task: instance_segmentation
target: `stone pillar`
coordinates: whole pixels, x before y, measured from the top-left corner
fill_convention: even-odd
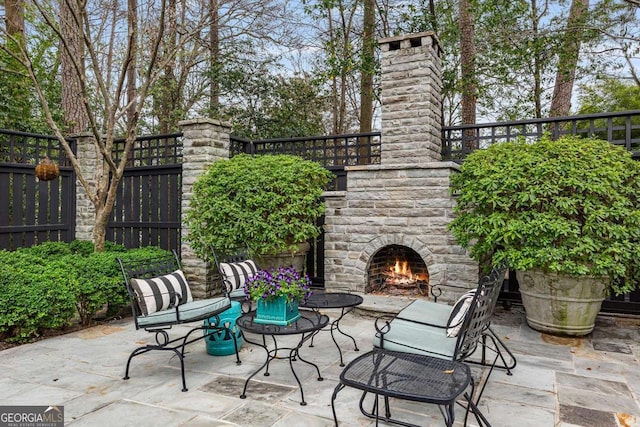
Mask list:
[[[395,164],[411,164],[441,161],[442,82],[441,50],[434,32],[424,32],[395,37],[380,39],[382,53],[381,76],[382,129],[382,143],[381,163],[388,166]]]
[[[97,179],[96,175],[99,169],[98,165],[101,158],[97,151],[94,138],[92,134],[75,135],[77,145],[76,156],[78,162],[83,176],[91,188],[95,188]],[[95,209],[84,188],[81,184],[79,180],[76,180],[76,208],[75,231],[75,239],[82,240],[93,241],[93,230],[95,223]]]
[[[216,120],[201,118],[181,121],[179,125],[183,133],[182,198],[181,260],[185,274],[190,284],[193,295],[197,298],[203,298],[217,293],[221,290],[213,288],[209,265],[203,260],[195,255],[186,238],[189,231],[185,223],[185,219],[189,208],[193,185],[197,178],[205,172],[208,167],[216,161],[230,158],[230,125]]]

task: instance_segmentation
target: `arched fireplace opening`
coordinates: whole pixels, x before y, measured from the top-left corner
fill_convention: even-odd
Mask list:
[[[416,296],[429,296],[429,274],[427,266],[419,254],[411,248],[400,245],[387,245],[374,254],[368,268],[368,278],[365,292],[374,294]]]

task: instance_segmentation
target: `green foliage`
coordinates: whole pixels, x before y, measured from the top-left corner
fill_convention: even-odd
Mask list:
[[[263,63],[259,69],[249,71],[241,67],[234,69],[230,66],[225,67],[226,72],[220,76],[220,83],[226,93],[226,98],[231,97],[235,100],[221,108],[220,114],[233,123],[233,134],[239,137],[254,139],[284,138],[301,136],[320,135],[325,133],[322,121],[324,111],[327,105],[326,99],[319,95],[321,91],[319,83],[315,80],[307,77],[286,77],[278,76]]]
[[[593,84],[581,86],[582,92],[579,98],[581,107],[578,114],[586,114],[632,110],[636,110],[640,109],[640,86],[622,81],[622,80],[610,78],[599,79]]]
[[[477,150],[465,160],[460,173],[452,177],[452,190],[458,194],[455,219],[450,223],[450,229],[460,245],[470,249],[471,256],[482,263],[492,257],[495,264],[505,259],[512,268],[519,270],[538,268],[551,272],[576,275],[608,276],[614,279],[626,277],[626,281],[613,280],[612,288],[617,293],[629,292],[635,285],[636,281],[631,279],[637,269],[637,254],[640,247],[640,163],[633,161],[627,151],[606,141],[566,136],[554,142],[546,137],[531,145],[523,141],[496,144],[485,150]]]
[[[216,162],[194,184],[190,208],[187,214],[188,239],[194,250],[200,257],[207,258],[211,248],[221,251],[232,251],[247,243],[256,255],[274,254],[293,250],[296,244],[318,235],[316,220],[324,213],[324,205],[319,199],[332,174],[317,163],[288,155],[259,156],[239,155],[230,159]]]
[[[12,252],[0,250],[0,264],[4,266],[0,273],[0,338],[4,338],[8,341],[25,342],[40,335],[45,330],[63,328],[71,324],[78,315],[83,325],[88,325],[98,312],[107,306],[109,315],[114,313],[129,302],[127,293],[116,257],[141,259],[167,252],[157,248],[134,249],[126,251],[122,245],[106,244],[105,252],[93,253],[93,243],[76,241],[71,243],[50,242]]]

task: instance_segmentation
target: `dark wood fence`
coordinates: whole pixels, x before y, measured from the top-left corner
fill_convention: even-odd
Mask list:
[[[21,247],[26,247],[48,241],[72,241],[75,236],[75,174],[63,149],[54,137],[20,132],[0,130],[0,249],[12,250]],[[47,157],[59,165],[60,177],[50,181],[38,181],[35,176],[35,166]],[[75,151],[75,141],[69,140],[71,146]]]
[[[133,248],[148,246],[158,246],[165,249],[179,249],[181,244],[181,222],[182,148],[181,133],[137,138],[136,143],[129,156],[129,161],[119,188],[115,204],[107,230],[107,240]],[[120,159],[124,150],[124,139],[116,142],[114,152],[116,158]]]

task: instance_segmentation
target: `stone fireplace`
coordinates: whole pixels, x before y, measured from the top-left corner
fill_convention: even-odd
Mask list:
[[[429,275],[427,266],[418,253],[408,247],[397,245],[388,245],[376,252],[369,263],[367,285],[365,289],[366,293],[373,293],[408,296],[427,296],[429,292]]]
[[[478,276],[478,266],[454,240],[446,228],[453,215],[454,200],[449,191],[450,176],[458,170],[458,164],[441,161],[441,51],[434,33],[426,32],[381,40],[382,58],[382,140],[381,164],[347,167],[347,190],[325,193],[327,210],[325,216],[325,285],[327,289],[345,287],[367,293],[406,294],[412,296],[428,295],[428,286],[438,285],[444,289],[443,300],[452,299],[458,291],[447,296],[447,285],[475,289]],[[405,262],[417,279],[408,279],[414,288],[403,283],[386,288],[387,277],[383,271],[396,263],[396,257],[401,271]]]

